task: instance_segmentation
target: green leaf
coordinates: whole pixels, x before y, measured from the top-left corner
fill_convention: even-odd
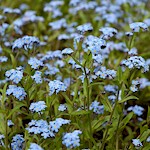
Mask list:
[[[124,129],[124,128],[126,125],[130,120],[133,116],[133,114],[135,113],[131,112],[121,121],[119,129],[120,127],[121,130]]]
[[[105,83],[103,82],[94,82],[96,83],[91,83],[89,86],[89,87],[97,85],[105,85]]]
[[[87,88],[88,84],[87,86],[88,80],[87,78],[84,78],[83,87],[83,92],[86,97],[88,93],[87,90]]]
[[[122,70],[120,66],[119,67],[117,71],[117,77],[120,84],[122,81],[122,77],[123,73],[122,75]]]
[[[80,66],[83,68],[85,67],[76,59],[77,58],[72,57],[75,62]]]
[[[146,129],[148,130],[144,131],[140,137],[140,140],[141,142],[147,139],[150,134],[150,129]]]
[[[14,56],[11,54],[10,55],[13,67],[14,69],[15,67],[16,69],[17,63]]]
[[[103,104],[105,109],[110,112],[112,112],[112,107],[109,101],[107,100],[109,99],[101,99],[102,104]]]
[[[9,113],[7,117],[8,120],[9,118],[13,113],[18,112],[18,111],[21,107],[26,106],[26,105],[22,103],[20,104],[19,104],[12,109]]]
[[[135,96],[129,96],[123,99],[118,101],[118,103],[121,103],[126,102],[126,101],[135,99],[138,100],[139,98]]]
[[[90,113],[90,111],[82,110],[78,111],[75,111],[70,113],[70,115],[75,115],[73,116],[80,115],[86,115]]]

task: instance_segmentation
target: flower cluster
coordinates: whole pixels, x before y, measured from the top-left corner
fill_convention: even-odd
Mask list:
[[[67,108],[66,104],[60,104],[58,108],[59,111],[65,111]]]
[[[63,135],[62,142],[66,147],[70,149],[75,148],[80,146],[80,143],[79,134],[83,134],[82,133],[80,130],[76,130],[70,133],[66,133]]]
[[[37,84],[42,83],[42,77],[41,79],[42,72],[38,71],[36,71],[34,75],[30,77],[33,79],[34,79],[34,80]]]
[[[107,79],[112,79],[116,77],[116,71],[114,70],[106,69],[105,65],[104,67],[103,65],[100,69],[100,71],[95,72],[95,75],[103,79],[109,78]]]
[[[102,105],[100,106],[99,104],[101,103],[99,102],[95,100],[95,101],[92,102],[89,108],[91,111],[92,109],[94,113],[99,114],[103,114],[104,112],[104,106]]]
[[[25,91],[24,92],[24,88],[20,87],[15,86],[17,85],[9,85],[9,87],[6,92],[7,95],[11,95],[11,94],[16,98],[21,101],[22,99],[23,101],[26,95],[27,95]]]
[[[131,106],[126,110],[131,111],[133,111],[136,115],[141,116],[143,114],[144,108],[140,106],[136,105],[135,106]]]
[[[130,88],[131,91],[134,92],[138,91],[138,90],[140,83],[138,80],[132,80],[132,84]]]
[[[48,123],[47,121],[40,119],[42,120],[30,120],[32,121],[28,123],[28,127],[25,129],[30,133],[36,134],[40,134],[44,139],[46,139],[50,137],[55,137],[55,133],[57,133],[62,125],[69,124],[70,122],[70,120],[65,119],[61,118],[57,118],[55,121],[51,121]]]
[[[28,64],[31,65],[31,68],[36,69],[37,69],[41,66],[43,66],[43,62],[42,61],[37,59],[38,58],[32,57],[30,57],[29,61],[28,59]]]
[[[23,135],[18,134],[14,136],[12,140],[11,147],[12,150],[22,150],[23,149],[23,145],[25,141],[23,137]]]
[[[50,81],[48,85],[49,85],[50,92],[49,95],[52,95],[55,91],[56,93],[56,94],[61,91],[66,91],[67,87],[64,83],[58,80],[53,80],[55,81]]]
[[[7,78],[7,79],[12,81],[17,84],[20,82],[23,77],[23,71],[22,67],[17,67],[15,71],[15,69],[13,69],[6,71],[5,75]]]
[[[35,143],[31,143],[29,149],[27,150],[45,150],[39,146],[39,145]]]
[[[0,56],[0,63],[3,62],[7,62],[8,58],[5,56]]]
[[[117,30],[111,27],[104,27],[99,30],[100,31],[104,34],[101,36],[103,39],[108,39],[112,37],[118,33]]]
[[[29,108],[30,111],[34,113],[35,112],[39,113],[37,114],[42,114],[43,112],[41,111],[45,110],[46,106],[47,107],[45,103],[45,101],[37,101],[39,102],[35,102],[31,103],[31,104]]]
[[[136,148],[142,147],[143,145],[140,140],[141,139],[132,139],[132,142]]]
[[[29,50],[27,49],[32,49],[37,46],[39,46],[40,42],[38,38],[33,36],[25,36],[23,37],[18,39],[14,41],[12,48],[14,50],[23,48],[24,49],[27,51]]]
[[[147,65],[145,60],[143,60],[145,59],[140,56],[132,56],[126,60],[123,60],[121,63],[121,64],[126,66],[130,69],[134,69],[135,68],[139,69],[143,69],[143,72],[145,72],[149,71],[149,66]]]
[[[92,23],[88,23],[81,25],[77,27],[77,30],[82,34],[83,34],[88,31],[92,31],[93,29],[92,25],[90,24]]]
[[[147,24],[146,24],[142,22],[135,22],[130,24],[130,28],[131,28],[133,32],[139,32],[140,28],[141,28],[145,31],[149,30],[148,29],[148,28]]]

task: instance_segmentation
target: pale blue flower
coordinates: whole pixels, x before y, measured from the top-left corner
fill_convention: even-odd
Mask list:
[[[42,72],[38,71],[36,71],[34,75],[30,77],[33,79],[34,79],[34,80],[37,84],[42,83],[42,76],[41,78]]]
[[[31,65],[31,68],[36,69],[37,69],[41,66],[43,66],[43,62],[34,57],[32,57],[28,60],[28,64]]]
[[[73,132],[69,133],[65,133],[63,136],[62,140],[62,144],[63,144],[68,148],[70,149],[75,148],[80,146],[80,140],[79,135],[83,133],[79,130],[74,130]]]
[[[81,25],[77,27],[77,30],[82,34],[83,34],[88,31],[92,31],[93,29],[92,24],[91,23],[87,23],[82,25]]]
[[[62,50],[62,54],[65,55],[69,54],[67,55],[69,55],[73,53],[74,51],[70,48],[64,48],[66,49]]]
[[[136,115],[141,116],[143,114],[144,108],[140,106],[136,105],[135,106],[131,106],[126,110],[131,111],[133,111]]]
[[[140,140],[141,139],[132,139],[132,142],[137,149],[140,147],[144,146],[143,145]]]
[[[39,145],[35,143],[31,143],[29,149],[27,150],[45,150],[39,146]]]
[[[17,84],[20,82],[23,77],[23,70],[21,66],[15,69],[13,69],[6,71],[5,75],[7,78],[7,79],[12,81]]]
[[[124,60],[120,63],[125,66],[126,66],[130,69],[135,69],[133,68],[142,69],[143,72],[145,72],[149,71],[149,66],[147,65],[145,60],[143,60],[145,59],[140,56],[132,56],[126,60]]]
[[[0,56],[0,63],[3,62],[7,62],[8,58],[9,57],[4,56]]]
[[[11,145],[11,149],[14,150],[23,150],[23,145],[25,141],[25,138],[24,140],[23,135],[17,134],[14,136],[13,137]]]
[[[130,28],[131,28],[133,32],[139,32],[139,31],[141,27],[144,31],[148,31],[148,27],[147,24],[146,24],[142,22],[135,22],[130,24]]]
[[[60,104],[58,108],[59,111],[65,111],[67,109],[67,105],[65,104]]]
[[[14,41],[12,48],[14,50],[23,48],[24,49],[27,51],[29,50],[27,49],[33,49],[33,47],[35,47],[39,46],[40,42],[38,38],[33,36],[26,36],[28,35],[25,36]]]
[[[39,102],[35,102],[31,103],[31,104],[29,108],[30,111],[34,113],[35,112],[37,112],[39,114],[43,114],[43,112],[41,111],[45,110],[46,106],[47,107],[45,102],[43,101],[37,101]]]
[[[106,39],[108,39],[112,37],[118,33],[118,32],[115,28],[109,27],[104,27],[98,30],[101,31],[103,33],[101,37],[101,38]]]
[[[94,113],[99,114],[103,114],[104,112],[104,106],[102,105],[98,105],[101,103],[95,100],[96,101],[92,102],[89,108],[91,111],[92,109]]]
[[[27,95],[25,91],[24,92],[24,88],[20,87],[18,87],[15,85],[9,85],[8,90],[7,88],[6,93],[7,95],[11,95],[11,94],[19,100],[22,101],[20,100],[24,100],[25,96]]]
[[[11,121],[13,120],[8,120],[7,123],[8,126],[11,127],[15,124]]]
[[[56,94],[61,91],[66,91],[67,87],[64,83],[58,80],[53,80],[55,81],[50,81],[48,85],[49,85],[50,92],[49,95],[52,95],[55,91],[56,93]]]

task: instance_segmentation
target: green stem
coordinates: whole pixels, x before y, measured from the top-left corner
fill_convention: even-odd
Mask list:
[[[86,99],[88,111],[89,111],[90,101],[90,94],[89,85],[89,81],[86,71],[85,67],[84,66],[84,70],[86,81],[86,85],[87,85],[86,89],[87,93]],[[92,131],[91,120],[91,116],[89,112],[88,114],[88,119],[89,127],[89,131],[90,137],[93,137]],[[89,142],[89,148],[91,148],[91,142]]]
[[[111,125],[113,115],[116,107],[118,103],[119,94],[119,90],[118,89],[117,95],[117,99],[116,99],[114,107],[110,115],[110,117],[108,123],[107,127],[106,128],[106,132],[102,141],[102,147],[101,145],[100,150],[104,150],[105,145],[108,133],[109,126],[108,125]]]
[[[117,126],[116,135],[116,150],[119,150],[119,136],[118,138],[119,135],[118,130],[121,119],[121,115],[120,114]]]

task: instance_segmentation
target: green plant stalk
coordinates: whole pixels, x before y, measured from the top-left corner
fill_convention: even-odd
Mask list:
[[[109,126],[111,124],[113,115],[116,107],[118,103],[119,94],[119,90],[118,89],[117,95],[117,99],[116,99],[114,107],[110,115],[110,118],[108,122]],[[109,129],[107,124],[106,131],[106,132],[102,141],[102,147],[101,145],[100,150],[104,150],[104,145],[105,147],[106,140],[108,133],[108,129]]]
[[[121,119],[121,115],[120,114],[117,126],[116,135],[116,150],[119,150],[119,136],[118,138],[119,135],[118,130]]]
[[[87,93],[86,99],[88,110],[89,112],[90,100],[90,93],[89,86],[90,88],[89,83],[89,82],[88,78],[85,67],[84,68],[85,75],[86,81],[86,85],[87,85],[86,89]],[[91,118],[91,116],[88,112],[88,119],[89,129],[89,133],[91,137],[93,137],[92,132]],[[91,148],[91,142],[89,142],[89,148]]]
[[[8,131],[7,118],[6,120],[7,117],[5,115],[5,146],[6,150],[9,150],[8,145],[9,145],[8,142]]]

